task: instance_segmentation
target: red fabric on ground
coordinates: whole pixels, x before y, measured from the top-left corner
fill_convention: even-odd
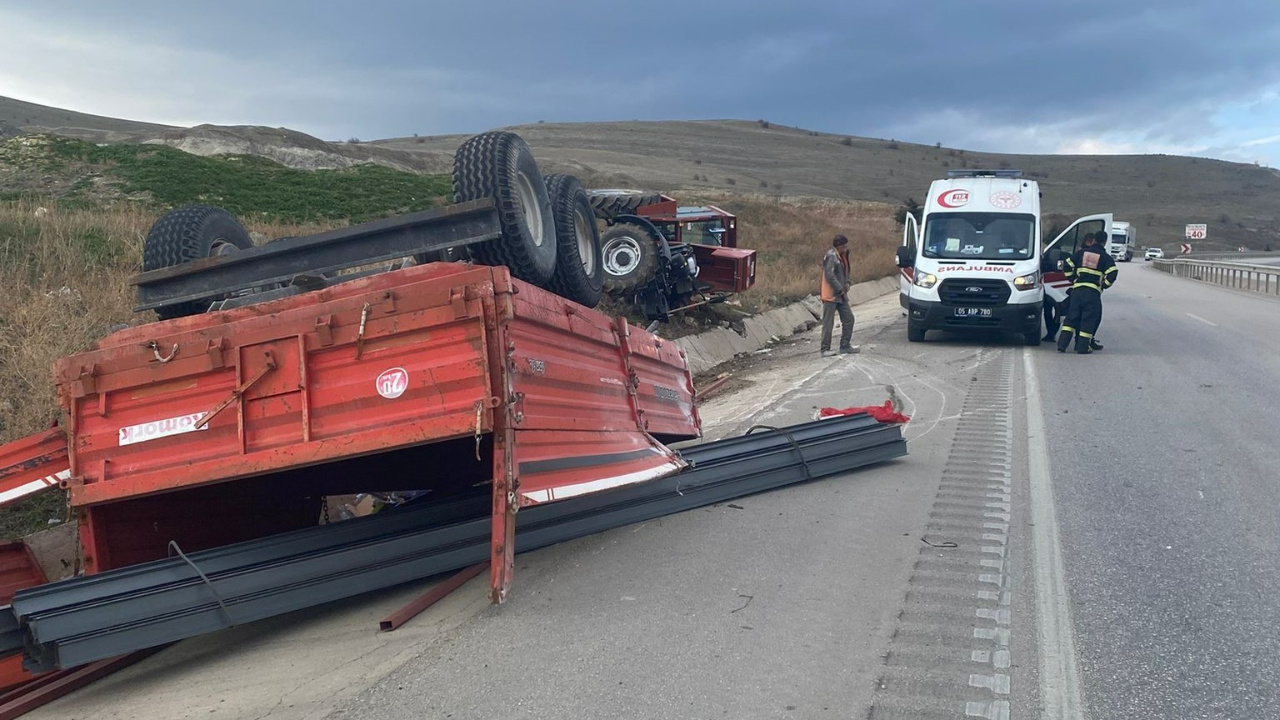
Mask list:
[[[861,413],[869,414],[878,421],[884,423],[906,423],[910,421],[910,417],[895,411],[890,400],[886,401],[883,406],[854,407],[841,409],[826,407],[820,408],[820,417],[827,417],[849,415]]]

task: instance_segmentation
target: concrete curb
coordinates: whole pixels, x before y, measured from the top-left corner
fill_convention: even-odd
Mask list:
[[[676,339],[675,343],[685,352],[692,374],[696,376],[707,372],[739,356],[763,349],[772,343],[808,329],[821,318],[822,308],[820,299],[816,296],[810,296],[798,302],[747,318],[743,321],[744,335],[725,328],[716,328],[694,335]],[[897,291],[899,287],[898,276],[891,276],[883,279],[856,284],[849,289],[848,298],[851,305],[857,305]]]

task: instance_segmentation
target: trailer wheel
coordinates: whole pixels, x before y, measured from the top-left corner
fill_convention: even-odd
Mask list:
[[[657,241],[645,227],[632,223],[617,223],[603,232],[600,239],[603,269],[603,286],[605,291],[614,294],[623,294],[634,290],[646,283],[653,277],[658,261],[659,254]]]
[[[545,286],[550,280],[556,265],[555,225],[546,186],[529,146],[517,135],[509,132],[491,132],[475,136],[464,143],[455,154],[453,174],[455,201],[460,202],[492,197],[501,217],[502,235],[499,239],[471,246],[470,254],[480,264],[507,266],[514,276],[539,286]]]
[[[656,192],[641,190],[613,189],[589,190],[591,206],[600,217],[610,217],[623,214],[634,214],[637,209],[642,206],[656,203],[661,200],[661,195]]]
[[[556,232],[557,252],[556,268],[547,289],[587,307],[595,307],[601,299],[603,276],[600,236],[595,216],[586,191],[575,176],[554,173],[544,178],[549,193]]]
[[[144,241],[143,256],[143,271],[149,271],[234,252],[252,247],[252,241],[247,231],[231,214],[221,208],[204,205],[190,205],[174,209],[161,216],[152,226]],[[212,297],[205,299],[158,308],[156,312],[162,320],[202,313],[208,309],[209,304],[222,298]]]

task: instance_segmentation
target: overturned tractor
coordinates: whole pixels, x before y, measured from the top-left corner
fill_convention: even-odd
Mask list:
[[[649,321],[666,321],[672,312],[696,302],[720,302],[731,294],[744,291],[754,285],[756,264],[755,251],[737,247],[737,217],[715,206],[679,206],[675,199],[656,193],[633,190],[593,190],[588,193],[595,213],[607,226],[600,236],[604,290],[612,295],[632,300]]]

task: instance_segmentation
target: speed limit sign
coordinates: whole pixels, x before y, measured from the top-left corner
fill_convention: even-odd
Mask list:
[[[1207,237],[1207,224],[1186,224],[1185,237],[1190,240],[1201,240]]]

